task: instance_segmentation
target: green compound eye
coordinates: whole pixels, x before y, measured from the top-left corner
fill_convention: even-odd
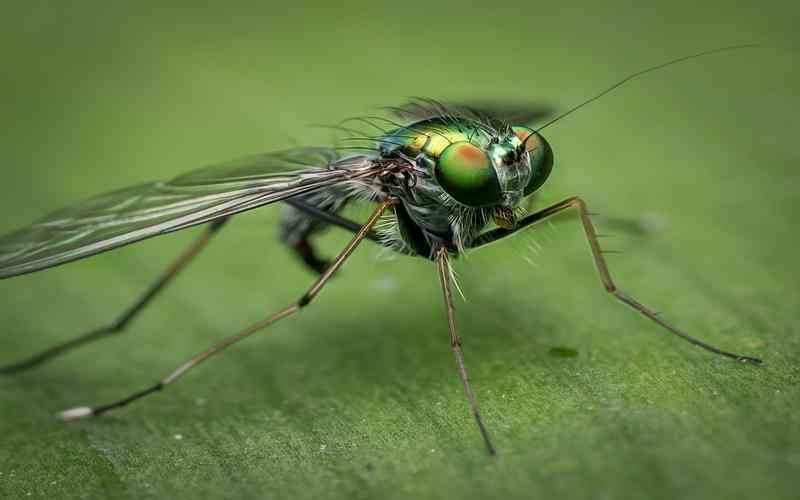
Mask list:
[[[434,169],[434,176],[441,187],[458,202],[468,206],[474,207],[497,204],[501,199],[500,187],[495,170],[485,151],[468,142],[458,142],[450,145],[443,151]]]
[[[541,135],[526,127],[513,127],[513,132],[524,142],[526,151],[530,154],[531,168],[531,177],[524,191],[524,195],[528,195],[534,192],[544,184],[552,171],[554,158],[552,150],[549,144]]]

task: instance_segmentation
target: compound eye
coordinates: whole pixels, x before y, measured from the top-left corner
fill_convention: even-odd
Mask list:
[[[531,176],[523,194],[528,195],[534,192],[545,183],[552,170],[554,158],[552,150],[548,142],[538,133],[526,127],[513,127],[513,131],[525,146],[525,151],[530,155],[531,169]]]
[[[468,206],[474,207],[497,204],[501,201],[500,185],[493,165],[485,151],[468,142],[458,142],[450,145],[443,151],[434,169],[434,176],[441,187],[458,202]]]

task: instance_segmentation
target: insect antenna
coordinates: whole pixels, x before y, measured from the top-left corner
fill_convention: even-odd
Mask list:
[[[555,117],[536,129],[535,132],[539,132],[585,106],[597,100],[630,81],[645,74],[682,62],[692,59],[722,52],[761,46],[758,44],[739,44],[705,51],[671,60],[633,73],[618,81],[614,84],[606,89]],[[531,134],[526,138],[525,144],[529,138],[536,134]]]

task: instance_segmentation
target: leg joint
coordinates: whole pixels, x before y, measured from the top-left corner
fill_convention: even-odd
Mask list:
[[[574,207],[584,210],[586,209],[586,205],[582,198],[579,196],[572,196],[566,200],[568,204]]]
[[[102,329],[104,333],[109,335],[114,334],[121,333],[129,321],[130,318],[127,317],[120,320],[115,321],[108,326]]]
[[[297,307],[302,308],[309,304],[311,302],[312,298],[308,293],[305,293],[297,302]]]
[[[228,221],[229,217],[226,216],[215,220],[211,222],[210,226],[209,224],[209,229],[212,233],[216,232]]]

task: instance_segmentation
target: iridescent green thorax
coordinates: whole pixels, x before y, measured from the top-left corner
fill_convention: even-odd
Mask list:
[[[438,160],[444,150],[450,145],[457,142],[469,142],[479,147],[486,147],[495,136],[496,132],[472,120],[461,118],[443,118],[439,117],[420,121],[392,131],[378,140],[381,154],[388,154],[392,152],[399,151],[408,156],[413,158],[421,154],[433,161]]]

